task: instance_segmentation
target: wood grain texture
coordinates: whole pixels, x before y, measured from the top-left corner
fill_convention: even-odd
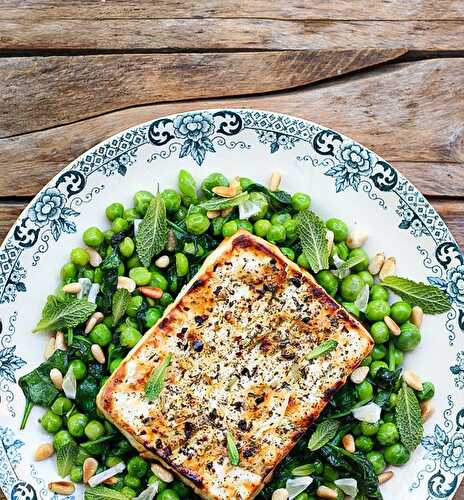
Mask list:
[[[76,51],[89,50],[100,51],[123,50],[139,51],[206,50],[248,50],[265,49],[269,50],[298,49],[318,50],[380,48],[404,48],[423,51],[454,51],[464,49],[464,23],[459,20],[437,21],[433,18],[414,21],[355,21],[350,17],[343,21],[321,20],[238,19],[193,19],[189,18],[137,19],[122,19],[117,22],[112,18],[97,19],[92,15],[84,19],[65,18],[61,19],[45,18],[38,20],[31,16],[13,19],[3,17],[0,10],[0,52],[11,53],[15,51]]]
[[[0,137],[35,131],[80,120],[112,111],[138,105],[199,98],[262,93],[306,85],[316,81],[354,71],[393,59],[405,53],[405,49],[365,49],[361,50],[321,51],[282,51],[270,52],[183,54],[130,54],[64,57],[28,57],[0,59],[0,81],[4,83],[0,108]],[[93,96],[89,100],[89,88]]]

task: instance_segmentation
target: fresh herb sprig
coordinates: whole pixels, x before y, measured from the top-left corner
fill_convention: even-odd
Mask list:
[[[307,354],[305,356],[305,360],[312,360],[322,356],[328,353],[337,348],[338,342],[334,340],[328,340],[324,341]]]
[[[223,198],[215,197],[205,201],[197,205],[205,210],[210,211],[221,210],[235,207],[249,199],[249,195],[246,191],[233,197],[227,198]]]
[[[339,421],[333,420],[325,420],[318,424],[315,430],[312,434],[308,442],[307,448],[311,451],[315,451],[321,448],[330,441],[334,438],[340,425]]]
[[[166,357],[158,367],[154,368],[145,386],[145,395],[150,402],[159,396],[164,386],[166,374],[168,368],[171,362],[172,358],[172,353],[168,353]]]
[[[398,398],[395,416],[400,438],[405,447],[412,451],[420,444],[423,434],[423,425],[420,407],[418,400],[413,390],[403,381],[403,383],[398,393]]]
[[[79,449],[78,444],[74,442],[70,442],[66,444],[57,448],[56,453],[56,460],[57,468],[59,475],[63,478],[69,475],[77,457]]]
[[[124,288],[120,288],[122,289],[117,289],[113,296],[112,302],[112,306],[113,326],[115,326],[124,315],[127,309],[129,302],[130,298],[130,294],[128,290]]]
[[[322,220],[311,210],[308,209],[301,212],[298,217],[297,229],[301,242],[303,253],[309,263],[311,270],[316,273],[329,267],[329,254],[327,238],[326,239],[327,230]]]
[[[95,487],[86,487],[84,494],[84,500],[125,500],[128,498],[124,494],[119,491],[102,486],[97,486]]]
[[[232,435],[228,430],[226,433],[227,450],[228,452],[229,459],[232,465],[237,466],[239,463],[240,457],[239,452],[235,443],[234,439]]]

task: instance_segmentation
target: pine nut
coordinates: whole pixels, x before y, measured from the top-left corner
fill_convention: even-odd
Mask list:
[[[435,411],[435,408],[432,403],[428,400],[427,401],[423,401],[420,406],[421,406],[421,414],[423,422],[427,421]]]
[[[50,371],[49,376],[52,382],[57,389],[60,390],[62,389],[63,381],[63,376],[61,372],[56,368],[52,368]]]
[[[110,486],[111,486],[117,483],[118,482],[118,478],[115,476],[113,476],[103,481],[103,484]]]
[[[326,235],[328,249],[329,255],[331,252],[333,247],[334,239],[334,234],[331,230],[327,230]]]
[[[128,277],[123,276],[119,276],[117,282],[117,288],[124,288],[128,290],[131,294],[135,289],[136,285],[135,281]]]
[[[163,255],[156,259],[155,264],[158,268],[165,268],[169,266],[170,262],[169,256],[165,255]]]
[[[284,488],[280,488],[276,490],[275,490],[272,495],[271,500],[287,500],[289,496],[288,491]]]
[[[143,286],[139,287],[138,286],[138,291],[143,295],[147,297],[149,297],[153,299],[158,299],[162,297],[163,293],[162,289],[157,287]]]
[[[89,256],[89,262],[92,267],[97,267],[101,264],[103,260],[101,256],[95,249],[87,247],[86,250]]]
[[[346,434],[342,439],[342,443],[345,450],[351,453],[354,453],[356,449],[355,446],[355,442],[354,438],[352,434]]]
[[[391,479],[394,475],[393,471],[386,471],[382,473],[378,476],[378,478],[379,484],[383,484]]]
[[[213,219],[221,215],[221,211],[219,210],[210,210],[212,211],[207,211],[207,215],[208,219]]]
[[[176,248],[177,242],[175,234],[172,229],[169,229],[168,234],[166,245],[165,244],[165,249],[169,252],[174,252]]]
[[[71,481],[61,480],[59,481],[55,481],[48,484],[48,489],[53,492],[62,495],[69,495],[75,492],[75,485]]]
[[[53,455],[54,451],[54,446],[50,443],[45,443],[40,445],[39,445],[34,454],[34,460],[39,461],[45,460],[46,459]]]
[[[58,331],[56,332],[55,343],[55,348],[58,349],[66,351],[67,349],[66,341],[65,340],[64,333],[60,331]]]
[[[66,293],[74,294],[78,294],[81,290],[81,284],[78,282],[72,282],[74,283],[70,283],[63,286],[62,291]]]
[[[368,238],[368,234],[364,231],[360,229],[355,229],[353,232],[348,235],[346,242],[347,245],[350,249],[359,248],[366,242]]]
[[[367,366],[359,366],[359,367],[355,369],[352,373],[350,377],[351,381],[355,384],[361,384],[366,378],[369,372],[369,367]]]
[[[151,466],[151,470],[153,473],[155,475],[161,480],[167,483],[173,482],[174,478],[173,474],[164,468],[160,465],[154,462]]]
[[[89,458],[86,458],[83,464],[83,483],[87,483],[92,476],[94,476],[97,470],[98,466],[98,461],[91,457],[87,457]]]
[[[394,275],[396,272],[396,261],[395,257],[388,257],[385,261],[379,273],[379,278],[382,282],[386,277]]]
[[[85,329],[85,333],[87,334],[99,323],[104,319],[104,315],[101,312],[97,311],[97,312],[93,313],[87,321],[86,324]]]
[[[231,208],[224,209],[221,211],[221,215],[222,217],[226,217],[230,215],[232,213],[233,209],[233,207],[229,207]]]
[[[44,355],[45,360],[47,360],[52,356],[56,349],[55,345],[56,341],[55,336],[52,336],[50,337],[45,350]]]
[[[372,258],[369,263],[368,270],[373,276],[377,275],[380,271],[383,265],[385,260],[385,256],[384,252],[377,252]]]
[[[407,385],[413,389],[418,391],[422,391],[423,387],[422,383],[419,377],[414,372],[409,370],[405,370],[403,374],[403,378]]]
[[[391,317],[385,315],[384,320],[384,321],[392,335],[397,336],[401,335],[401,330],[399,326],[397,324]]]
[[[232,186],[217,186],[212,188],[212,191],[219,196],[222,197],[230,198],[236,196],[238,192],[237,188],[231,185]]]
[[[280,185],[281,180],[281,176],[279,172],[273,171],[269,183],[269,190],[274,192],[278,190]]]
[[[421,326],[423,318],[423,311],[421,307],[419,306],[414,306],[412,309],[411,315],[410,319],[413,324],[419,328]]]
[[[101,347],[97,344],[93,344],[91,347],[91,352],[94,358],[98,363],[103,364],[105,363],[105,355]]]
[[[337,491],[325,486],[321,485],[317,489],[316,493],[318,497],[328,499],[337,499],[338,495]]]

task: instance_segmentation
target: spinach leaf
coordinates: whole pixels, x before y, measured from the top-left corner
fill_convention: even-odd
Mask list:
[[[263,185],[256,183],[252,183],[244,189],[248,192],[255,191],[261,192],[268,196],[274,208],[281,208],[286,206],[291,207],[291,195],[284,191],[271,191]]]
[[[117,288],[118,268],[121,263],[121,259],[117,250],[113,250],[113,253],[109,256],[105,258],[101,265],[102,273],[102,280],[99,297],[99,304],[100,308],[105,314],[109,314],[112,309],[112,298]]]
[[[397,369],[396,371],[392,371],[382,367],[377,372],[374,378],[375,384],[383,389],[388,390],[393,390],[401,374],[402,369]]]
[[[92,455],[98,455],[103,453],[107,449],[112,448],[112,446],[108,446],[107,442],[113,440],[121,435],[118,433],[112,433],[95,440],[90,440],[80,444],[81,448],[82,448],[88,453]]]
[[[83,412],[93,417],[97,416],[96,415],[96,397],[100,389],[100,385],[97,379],[92,375],[87,375],[85,379],[78,385],[75,402],[77,407]]]
[[[91,347],[92,343],[88,338],[81,335],[74,335],[72,345],[68,346],[68,351],[72,358],[78,358],[82,359],[86,364],[94,360],[93,356],[91,353]]]

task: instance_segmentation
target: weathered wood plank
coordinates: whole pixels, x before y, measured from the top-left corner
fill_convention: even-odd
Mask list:
[[[393,59],[405,53],[405,49],[365,49],[360,50],[326,51],[280,51],[274,52],[179,54],[135,54],[59,57],[28,57],[0,59],[0,81],[4,83],[0,108],[0,137],[24,133],[73,122],[112,111],[138,105],[200,98],[261,93],[301,86],[320,80],[357,70]],[[89,100],[89,88],[93,96]]]
[[[308,19],[363,20],[374,19],[395,20],[418,19],[464,19],[464,3],[459,0],[411,0],[407,2],[400,0],[371,0],[367,6],[365,0],[314,0],[310,2],[302,0],[288,0],[284,2],[270,2],[266,0],[210,0],[206,3],[193,0],[159,0],[155,2],[148,0],[123,0],[99,2],[92,0],[69,0],[65,2],[58,0],[1,0],[0,5],[0,18],[22,18],[26,15],[34,19],[50,19],[69,18],[92,19],[104,18],[119,19],[128,19],[200,17],[217,18],[232,17],[239,18]]]
[[[346,134],[375,151],[389,161],[411,161],[459,163],[464,162],[464,107],[459,105],[464,99],[464,59],[437,59],[428,61],[399,64],[371,71],[367,76],[349,76],[325,85],[317,84],[311,88],[270,95],[232,99],[213,99],[144,106],[111,113],[69,125],[0,140],[0,172],[8,172],[15,176],[17,172],[29,170],[34,166],[34,175],[51,168],[60,168],[94,145],[113,134],[139,123],[177,112],[195,109],[222,107],[248,107],[286,113],[321,123]]]
[[[316,20],[306,21],[266,19],[171,19],[96,19],[93,15],[86,19],[36,19],[31,15],[17,19],[8,19],[2,16],[0,10],[0,52],[22,51],[97,50],[179,50],[247,50],[260,49],[277,50],[288,49],[331,50],[335,49],[394,48],[402,47],[413,50],[428,51],[444,50],[451,51],[464,49],[464,24],[461,20],[439,21],[432,20],[409,21],[353,21],[349,16],[347,21]]]

